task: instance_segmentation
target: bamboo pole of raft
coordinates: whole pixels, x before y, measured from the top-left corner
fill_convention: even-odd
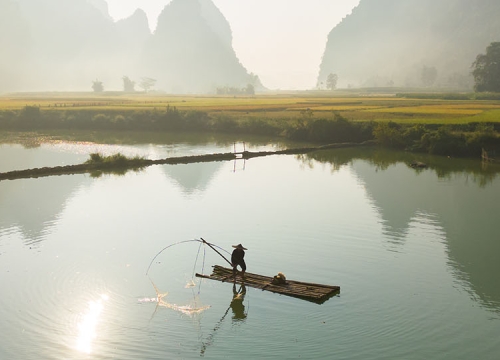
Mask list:
[[[232,269],[214,265],[212,275],[196,274],[197,277],[209,279],[224,282],[232,279],[236,283],[263,290],[281,294],[298,298],[321,304],[333,296],[340,292],[340,287],[336,286],[313,283],[308,283],[299,281],[287,280],[285,284],[273,284],[273,277],[270,277],[246,272],[244,279],[240,276],[232,277]]]

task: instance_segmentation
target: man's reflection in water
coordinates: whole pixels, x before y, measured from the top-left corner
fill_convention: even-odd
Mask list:
[[[243,303],[246,292],[246,287],[242,283],[238,291],[235,284],[233,284],[233,298],[231,302],[230,306],[233,312],[233,322],[237,322],[244,321],[247,316],[245,312],[245,307]]]
[[[243,283],[240,287],[238,291],[234,282],[233,287],[233,298],[229,306],[224,314],[217,324],[214,327],[211,333],[210,333],[205,341],[202,341],[200,356],[204,356],[208,347],[213,344],[216,333],[220,328],[229,312],[229,309],[232,309],[233,313],[233,319],[232,317],[233,325],[245,322],[247,315],[245,312],[245,306],[243,305],[244,299],[246,292],[246,288]]]

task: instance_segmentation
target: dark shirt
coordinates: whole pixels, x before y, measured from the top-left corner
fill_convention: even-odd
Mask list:
[[[243,268],[247,268],[246,267],[244,260],[245,253],[243,249],[237,248],[232,252],[231,260],[233,267],[237,267],[235,266],[239,265]]]

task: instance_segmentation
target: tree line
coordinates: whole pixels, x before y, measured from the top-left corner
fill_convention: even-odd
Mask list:
[[[145,93],[149,92],[155,85],[157,80],[152,78],[147,77],[143,77],[138,84],[139,87],[142,88]],[[123,91],[127,93],[131,93],[136,92],[135,85],[136,87],[136,81],[131,80],[128,76],[122,76],[123,86]],[[104,92],[104,86],[103,82],[97,79],[92,82],[92,88],[94,92],[99,93]]]
[[[255,86],[252,84],[247,84],[247,86],[242,88],[232,87],[227,86],[221,87],[216,88],[216,95],[255,95]],[[155,85],[157,80],[152,78],[147,77],[143,77],[137,85],[146,93],[150,91]],[[123,86],[123,91],[127,93],[131,93],[136,92],[135,85],[136,87],[136,81],[131,80],[128,76],[122,76]],[[92,90],[96,93],[100,93],[104,92],[104,86],[103,82],[97,79],[92,82]]]
[[[492,42],[486,49],[486,54],[478,54],[471,66],[472,69],[471,74],[474,80],[474,90],[477,92],[500,92],[500,42]],[[424,87],[429,87],[433,86],[438,78],[438,69],[434,66],[423,65],[420,70],[420,81]],[[336,89],[339,78],[337,74],[331,73],[326,77],[326,83],[320,82],[316,85],[318,89],[325,88],[332,91]],[[391,80],[385,84],[389,87],[391,87],[395,84]],[[458,81],[460,79],[454,79]]]
[[[472,73],[475,83],[474,89],[478,92],[500,92],[500,42],[492,42],[487,48],[485,54],[479,54],[472,66]]]
[[[225,114],[210,114],[200,110],[181,111],[174,107],[168,106],[164,109],[128,111],[100,110],[42,111],[37,106],[27,106],[20,111],[0,111],[0,130],[18,130],[27,131],[63,129],[72,130],[115,131],[133,131],[198,132],[227,133],[247,135],[261,135],[286,138],[292,140],[323,144],[346,142],[363,142],[372,140],[381,146],[410,151],[451,156],[465,156],[480,157],[482,148],[500,151],[500,124],[496,123],[489,124],[431,125],[418,124],[412,125],[389,122],[360,122],[350,121],[335,112],[332,117],[316,119],[305,110],[298,119],[275,119],[247,118]]]

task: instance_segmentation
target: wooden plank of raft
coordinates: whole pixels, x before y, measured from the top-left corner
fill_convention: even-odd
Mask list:
[[[286,281],[286,284],[272,284],[273,277],[265,276],[246,272],[243,280],[239,272],[236,277],[236,283],[284,295],[299,298],[321,304],[333,296],[340,292],[340,286],[335,286],[289,280]],[[212,275],[196,274],[197,277],[209,279],[224,282],[233,282],[232,269],[214,265]]]

